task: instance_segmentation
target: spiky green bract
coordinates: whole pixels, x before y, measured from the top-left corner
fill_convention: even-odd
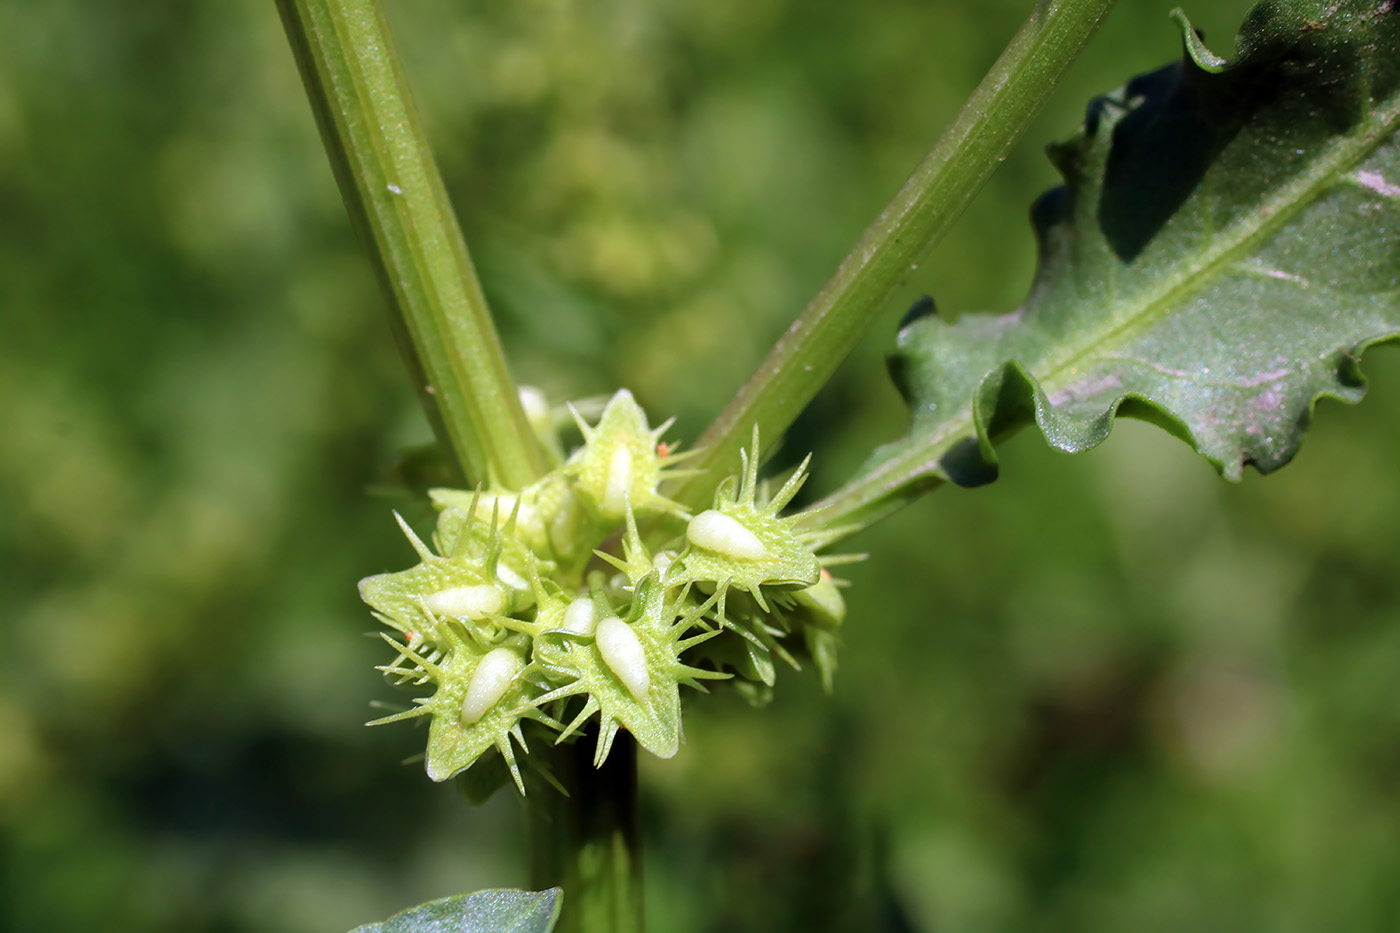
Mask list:
[[[681,557],[683,568],[675,577],[674,582],[707,583],[743,590],[751,594],[765,612],[769,608],[763,592],[764,587],[806,587],[818,582],[820,570],[818,558],[796,527],[797,517],[779,517],[779,513],[805,482],[807,461],[803,462],[776,495],[765,501],[758,499],[758,437],[755,429],[751,452],[741,450],[742,478],[736,483],[733,477],[725,481],[716,493],[713,509],[694,518],[687,530],[687,546]]]
[[[685,517],[683,507],[656,492],[666,465],[658,447],[670,421],[654,430],[650,428],[645,414],[627,390],[621,389],[609,401],[596,425],[590,427],[580,416],[576,419],[586,443],[570,457],[564,468],[582,502],[601,520],[615,526],[623,521],[629,507],[639,516],[667,513]]]
[[[744,637],[733,632],[726,632],[723,636],[715,638],[703,646],[697,653],[705,662],[719,670],[730,670],[745,682],[771,688],[776,682],[776,666],[773,661],[772,652],[761,642],[754,638]]]
[[[428,489],[429,499],[440,513],[436,535],[441,539],[439,546],[455,541],[462,532],[493,525],[510,523],[509,533],[522,547],[546,557],[551,549],[543,518],[544,512],[536,503],[538,483],[519,494],[502,491],[467,491],[443,488]]]
[[[510,606],[512,589],[499,575],[500,538],[484,540],[482,547],[441,556],[433,553],[396,514],[402,529],[422,561],[406,571],[381,574],[362,579],[359,584],[360,597],[374,609],[377,617],[404,635],[411,647],[423,641],[437,642],[446,620],[451,619],[478,632],[489,641],[501,633],[501,616]],[[433,611],[435,595],[465,588],[480,588],[482,611]],[[500,594],[499,607],[492,609],[486,597],[492,589]]]
[[[834,632],[815,627],[807,627],[802,630],[807,652],[817,669],[826,693],[831,694],[834,688],[834,678],[837,665],[837,654],[841,640]]]
[[[728,678],[727,674],[693,667],[681,661],[683,651],[718,634],[713,631],[687,636],[713,603],[694,605],[687,589],[668,599],[667,588],[654,577],[647,577],[639,585],[629,614],[622,620],[636,637],[644,654],[650,688],[640,697],[634,695],[625,681],[605,660],[596,637],[570,638],[549,675],[571,681],[535,700],[537,707],[573,696],[586,696],[584,705],[561,734],[560,741],[570,736],[598,712],[600,718],[594,764],[605,761],[619,728],[626,728],[643,748],[664,759],[676,755],[682,737],[679,688],[681,684],[703,690],[702,680]]]
[[[804,589],[772,591],[769,595],[770,606],[765,611],[750,594],[735,591],[727,594],[714,616],[726,629],[723,636],[705,644],[699,653],[707,663],[721,670],[732,670],[752,688],[741,693],[755,706],[767,705],[776,676],[775,657],[796,670],[801,670],[800,658],[805,655],[813,662],[828,693],[832,692],[840,640],[837,631],[845,615],[845,606],[836,580],[823,568],[818,583]],[[794,645],[791,636],[800,636],[802,641]]]
[[[810,624],[825,630],[836,630],[844,620],[846,613],[846,606],[837,583],[828,570],[823,569],[817,582],[813,585],[797,591],[792,594],[796,610],[801,613],[804,620]]]
[[[490,525],[493,520],[503,523],[514,522],[504,537],[534,555],[537,561],[555,563],[568,570],[577,570],[590,554],[594,542],[602,540],[616,525],[601,522],[584,509],[566,477],[558,470],[518,492],[502,489],[478,492],[439,488],[429,490],[430,499],[439,511],[438,536],[455,537],[464,525],[479,528]]]
[[[642,541],[634,513],[629,509],[626,515],[625,532],[621,541],[623,553],[621,558],[603,551],[596,552],[597,556],[621,571],[625,579],[624,587],[634,589],[647,577],[654,574],[669,586],[675,581],[666,579],[672,561],[671,552],[663,552],[668,555],[658,565],[658,558],[654,558]]]
[[[839,643],[837,632],[846,615],[846,607],[836,579],[824,567],[818,583],[791,594],[793,604],[788,613],[788,618],[802,631],[807,651],[818,670],[825,690],[829,693],[833,690]]]
[[[667,576],[668,583],[692,585],[719,594],[717,606],[708,617],[724,633],[699,651],[707,664],[738,674],[743,695],[757,706],[768,702],[776,676],[775,658],[799,669],[798,655],[810,656],[829,692],[836,668],[837,631],[847,612],[837,582],[824,567],[861,559],[860,555],[817,556],[817,551],[842,535],[843,530],[818,527],[798,532],[795,519],[779,515],[806,479],[806,460],[770,498],[757,480],[758,439],[756,430],[750,450],[741,452],[741,481],[731,477],[718,491],[713,509],[696,516],[687,529],[686,545]]]
[[[363,579],[360,594],[396,636],[384,636],[398,656],[378,669],[399,686],[432,688],[408,710],[376,721],[382,723],[427,716],[430,722],[426,759],[428,775],[438,781],[473,770],[459,782],[480,800],[509,773],[523,793],[520,764],[536,768],[548,782],[555,779],[525,749],[525,729],[558,731],[558,742],[578,740],[596,716],[595,762],[601,765],[623,728],[659,758],[675,756],[682,738],[680,685],[704,691],[703,681],[730,679],[751,702],[770,699],[779,659],[795,668],[804,643],[828,683],[833,669],[834,635],[845,608],[815,554],[822,531],[797,532],[794,519],[779,515],[805,479],[805,463],[771,499],[757,481],[758,439],[708,511],[694,518],[684,537],[655,552],[639,532],[639,517],[664,513],[690,518],[656,491],[664,473],[677,461],[627,391],[621,391],[602,408],[595,425],[579,423],[585,442],[549,474],[524,489],[430,490],[430,499],[439,512],[431,548],[399,520],[419,559],[417,566]]]
[[[526,674],[523,640],[516,636],[495,644],[484,643],[473,633],[463,633],[453,625],[440,626],[439,661],[433,661],[407,645],[384,637],[401,655],[395,663],[378,668],[388,675],[404,679],[416,676],[437,686],[429,697],[415,699],[415,708],[370,722],[371,726],[431,715],[426,755],[427,774],[435,781],[443,781],[466,769],[486,751],[495,747],[504,759],[519,790],[525,792],[510,740],[512,735],[524,750],[526,744],[519,725],[522,717],[534,718],[553,726],[558,725],[533,707],[533,698],[542,691]],[[487,656],[498,650],[518,653],[520,673],[509,681],[497,700],[471,723],[464,721],[463,705],[475,675]]]

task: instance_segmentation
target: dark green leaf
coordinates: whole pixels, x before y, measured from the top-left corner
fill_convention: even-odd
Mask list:
[[[927,315],[904,326],[890,368],[915,413],[910,436],[877,452],[861,478],[833,499],[833,521],[881,509],[940,479],[971,486],[996,477],[993,442],[1033,419],[1051,444],[1066,451],[1083,451],[1107,437],[1115,412],[1154,421],[1188,442],[1229,478],[1238,478],[1247,463],[1267,473],[1294,457],[1319,396],[1357,402],[1365,391],[1357,360],[1367,347],[1400,334],[1400,149],[1394,132],[1400,119],[1400,11],[1382,0],[1262,2],[1245,19],[1235,58],[1224,62],[1205,49],[1179,13],[1189,53],[1179,63],[1142,76],[1091,104],[1079,135],[1049,150],[1066,183],[1042,197],[1032,212],[1041,254],[1028,300],[1010,315],[970,315],[952,323]]]
[[[350,933],[548,933],[554,928],[562,900],[562,891],[557,887],[539,892],[531,892],[509,889],[494,889],[432,901],[406,910],[381,923],[371,923],[356,928]]]

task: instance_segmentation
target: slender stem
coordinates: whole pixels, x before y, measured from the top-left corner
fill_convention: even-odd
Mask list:
[[[379,280],[394,310],[395,334],[440,441],[455,454],[470,482],[496,480],[519,489],[543,473],[542,459],[523,412],[478,280],[413,104],[385,20],[376,0],[277,0],[284,23],[349,214],[368,252]]]
[[[946,458],[959,456],[981,456],[979,442],[965,432],[949,432],[925,439],[918,445],[891,444],[889,454],[878,450],[873,465],[868,463],[856,477],[825,498],[803,510],[802,526],[809,531],[824,530],[829,533],[825,543],[833,543],[888,516],[947,482],[949,478],[945,469]],[[993,447],[1003,441],[1020,428],[1014,425],[995,434],[988,440]]]
[[[938,459],[949,451],[951,444],[935,450],[905,451],[903,456],[862,474],[827,497],[803,511],[802,528],[811,531],[828,528],[834,536],[823,539],[828,545],[875,523],[937,488],[947,481],[937,466]]]
[[[885,303],[925,253],[946,233],[1046,100],[1116,0],[1041,0],[954,121],[822,288],[727,407],[696,443],[701,450],[689,465],[697,474],[669,494],[685,505],[698,509],[707,503],[756,422],[765,438],[779,437],[826,382],[877,318]]]
[[[566,893],[557,933],[640,933],[644,930],[640,842],[637,817],[637,754],[635,742],[624,733],[618,735],[608,758],[600,769],[592,765],[593,743],[585,739],[553,748],[551,758],[555,776],[571,793],[567,798],[549,786],[530,789],[532,885],[536,890],[559,885]]]

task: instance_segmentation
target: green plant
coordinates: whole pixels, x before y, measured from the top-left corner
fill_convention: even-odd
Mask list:
[[[402,323],[402,346],[459,483],[428,491],[440,513],[431,548],[403,525],[421,561],[414,569],[365,579],[361,593],[395,635],[386,674],[399,683],[433,687],[414,707],[380,721],[429,716],[428,773],[438,781],[456,776],[478,798],[508,778],[536,798],[549,843],[536,853],[538,883],[563,882],[565,923],[576,929],[640,929],[630,739],[663,758],[677,752],[681,727],[679,685],[729,679],[756,703],[774,686],[774,660],[808,654],[829,684],[844,604],[818,553],[939,484],[979,485],[995,477],[994,444],[1033,420],[1053,445],[1072,452],[1098,444],[1119,412],[1156,423],[1189,443],[1231,479],[1248,463],[1267,473],[1293,457],[1319,396],[1360,399],[1359,354],[1399,333],[1394,126],[1400,121],[1400,19],[1390,4],[1263,3],[1249,16],[1232,59],[1214,56],[1178,12],[1187,57],[1093,103],[1079,136],[1051,152],[1067,183],[1037,204],[1040,268],[1028,302],[1011,314],[946,322],[921,303],[901,331],[893,373],[915,412],[910,436],[877,452],[855,478],[811,508],[780,516],[802,483],[805,463],[771,496],[759,481],[759,438],[781,435],[836,369],[900,282],[981,186],[1113,3],[1096,0],[1041,3],[953,125],[743,389],[688,454],[676,454],[626,391],[613,396],[594,425],[574,414],[582,441],[571,452],[549,405],[528,413],[510,379],[476,279],[408,100],[385,24],[372,2],[284,1],[283,11],[344,195]],[[581,767],[577,739],[590,728],[594,742]],[[604,781],[582,777],[588,759],[603,770]]]

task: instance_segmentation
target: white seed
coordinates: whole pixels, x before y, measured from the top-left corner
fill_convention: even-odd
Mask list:
[[[531,584],[527,579],[507,565],[498,562],[496,569],[497,578],[512,590],[531,590]]]
[[[631,627],[616,616],[609,616],[598,623],[596,631],[596,643],[604,661],[635,699],[642,700],[650,690],[650,676],[643,647],[638,637]]]
[[[503,563],[497,563],[497,579],[511,591],[508,595],[511,611],[519,611],[533,606],[535,602],[535,596],[533,588],[529,580],[519,573]]]
[[[767,555],[767,549],[759,538],[736,519],[715,510],[708,510],[695,516],[688,524],[687,537],[691,543],[700,548],[732,558],[751,560],[761,559]]]
[[[590,635],[594,633],[597,623],[597,611],[595,603],[589,598],[582,598],[572,602],[566,607],[561,628],[579,635]]]
[[[566,494],[550,522],[547,538],[550,545],[558,552],[564,554],[572,553],[577,547],[578,511],[577,501],[571,492]]]
[[[458,586],[431,593],[423,598],[423,606],[435,615],[469,618],[475,620],[502,612],[506,606],[506,596],[497,586],[487,584]]]
[[[653,571],[656,573],[658,580],[664,581],[666,575],[670,567],[674,560],[675,555],[669,551],[660,551],[653,559]]]
[[[545,518],[538,506],[527,500],[522,502],[518,511],[516,521],[517,536],[533,548],[548,542],[548,533],[545,523]]]
[[[610,459],[601,506],[604,513],[610,516],[620,516],[625,515],[627,503],[632,489],[633,479],[633,462],[631,450],[626,444],[618,444]]]
[[[461,719],[464,725],[474,725],[482,716],[499,702],[524,667],[524,659],[512,649],[501,647],[491,651],[482,658],[471,677],[462,706]]]
[[[488,528],[494,517],[498,528],[503,528],[514,514],[518,533],[528,542],[540,541],[546,534],[543,519],[537,507],[528,500],[522,502],[516,494],[495,494],[483,493],[478,498],[475,518]]]
[[[484,493],[478,498],[476,515],[483,520],[489,522],[494,512],[497,517],[498,522],[502,524],[508,519],[517,506],[518,496],[513,494],[497,494]]]

